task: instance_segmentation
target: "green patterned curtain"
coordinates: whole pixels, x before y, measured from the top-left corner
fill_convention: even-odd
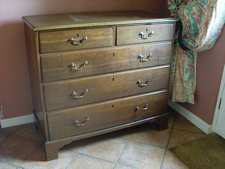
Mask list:
[[[177,102],[184,102],[194,104],[195,99],[194,98],[196,86],[196,65],[198,53],[199,51],[203,51],[209,49],[213,47],[224,25],[225,21],[225,0],[168,0],[169,8],[173,16],[177,17],[178,21],[179,34],[177,42],[175,48],[175,55],[172,62],[171,71],[171,78],[170,89],[172,101]]]

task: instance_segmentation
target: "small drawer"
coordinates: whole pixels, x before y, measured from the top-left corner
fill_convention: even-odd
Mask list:
[[[48,113],[48,120],[51,140],[53,140],[82,134],[112,127],[118,125],[136,121],[158,114],[166,112],[167,106],[167,92],[157,94],[148,94],[131,97],[95,104],[55,112]]]
[[[64,30],[50,31],[46,31],[40,32],[39,39],[40,37],[40,52],[43,53],[55,52],[64,51],[69,51],[79,49],[102,47],[113,46],[114,42],[114,37],[113,28],[109,27],[110,28],[103,28],[83,29],[72,29]]]
[[[174,36],[175,28],[175,24],[153,24],[151,25],[147,25],[127,26],[122,26],[117,28],[117,45],[135,44],[140,43],[152,42],[159,41],[166,41],[173,40]]]
[[[126,70],[141,68],[160,65],[165,65],[170,63],[170,59],[172,55],[172,42],[164,42],[162,43],[158,43],[135,45],[123,47],[118,47],[110,49],[95,49],[82,51],[70,52],[55,54],[45,54],[41,55],[42,78],[44,82],[48,82],[52,81],[68,79],[100,74],[109,73]]]
[[[158,90],[167,89],[168,85],[169,73],[169,66],[165,66],[160,68],[149,68],[138,70],[129,71],[112,74],[107,74],[103,75],[84,78],[73,80],[54,82],[48,83],[43,85],[43,89],[45,98],[46,106],[47,111],[55,110],[88,104],[100,102],[117,98],[129,96]]]

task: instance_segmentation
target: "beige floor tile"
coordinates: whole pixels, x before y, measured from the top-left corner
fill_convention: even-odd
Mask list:
[[[140,169],[159,169],[161,164],[164,151],[164,149],[148,145],[140,144],[128,144],[119,161],[119,164],[129,166]]]
[[[116,162],[119,158],[125,146],[125,144],[122,140],[114,139],[106,139],[104,140],[99,140],[95,142],[90,143],[85,146],[81,148],[80,147],[79,153],[86,154],[86,155],[102,159],[107,160],[112,162]]]
[[[138,169],[130,166],[127,166],[119,164],[117,165],[116,166],[114,169]]]
[[[47,162],[46,163],[44,149],[38,135],[31,125],[26,125],[5,130],[0,130],[0,169],[21,169],[14,166],[20,166],[26,169],[160,169],[162,158],[164,153],[164,149],[159,147],[164,147],[167,143],[171,127],[173,126],[173,118],[170,118],[169,126],[169,130],[159,131],[155,130],[150,124],[146,124],[139,127],[132,128],[109,134],[106,135],[72,143],[64,148],[59,153],[59,159]],[[178,116],[174,125],[175,129],[173,131],[169,146],[170,148],[205,136],[200,130],[195,127],[189,122],[181,117]],[[166,154],[166,155],[163,165],[161,169],[188,169],[170,152]],[[115,166],[113,162],[117,162],[119,159],[119,164]]]
[[[134,132],[126,135],[121,138],[124,139],[130,143],[137,143],[148,144],[157,146],[164,147],[167,145],[169,137],[170,131],[169,129],[161,131],[151,130],[146,130]]]
[[[169,152],[167,152],[165,156],[164,161],[162,165],[161,169],[188,169],[188,167],[183,164],[177,157],[175,157],[173,153]]]
[[[201,133],[203,133],[200,129],[193,125],[193,124],[183,117],[179,115],[176,115],[174,123],[174,128],[177,129],[184,130],[192,132]]]
[[[108,162],[101,160],[96,159],[81,155],[78,155],[78,157],[70,163],[67,167],[67,169],[113,169],[114,165],[113,163]]]
[[[199,133],[195,133],[183,130],[179,130],[175,129],[172,132],[171,137],[169,141],[169,148],[172,148],[182,144],[187,143],[191,141],[199,139],[205,136],[205,134]]]
[[[11,165],[7,163],[3,162],[0,161],[0,169],[21,169],[23,168],[19,168],[18,166]]]

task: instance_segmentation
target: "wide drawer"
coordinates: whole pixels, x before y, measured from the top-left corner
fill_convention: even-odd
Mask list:
[[[140,43],[152,42],[159,41],[165,41],[172,40],[174,37],[175,28],[175,24],[153,24],[151,25],[147,25],[127,26],[122,26],[117,28],[117,45],[133,44]]]
[[[169,76],[169,66],[162,66],[164,67],[157,68],[157,67],[138,70],[123,72],[112,74],[107,74],[103,75],[84,78],[73,80],[62,81],[49,83],[43,85],[43,89],[45,98],[45,102],[47,111],[55,110],[65,108],[93,103],[99,102],[112,99],[117,98],[139,94],[148,92],[155,91],[167,88]]]
[[[50,31],[46,31],[40,32],[39,39],[40,37],[40,52],[43,53],[53,52],[66,51],[74,50],[78,49],[91,48],[101,47],[112,46],[114,43],[114,37],[113,28],[109,27],[110,28],[102,28],[82,29],[70,29],[64,30]]]
[[[99,104],[95,104],[69,109],[56,112],[52,112],[48,114],[49,129],[50,133],[51,140],[53,140],[77,135],[84,134],[88,132],[96,131],[102,129],[107,128],[126,123],[132,122],[146,118],[161,113],[165,113],[167,108],[167,93],[165,92],[156,94],[152,93],[131,97],[116,100],[105,102]]]
[[[165,42],[163,43],[156,43],[139,45],[135,45],[123,47],[110,48],[106,49],[96,49],[81,51],[51,54],[46,54],[41,56],[42,77],[44,82],[73,78],[81,77],[85,76],[94,75],[119,71],[146,67],[169,64],[172,53],[172,42]]]

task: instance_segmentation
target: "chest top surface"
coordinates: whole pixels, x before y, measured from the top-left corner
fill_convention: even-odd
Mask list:
[[[59,14],[45,15],[27,16],[23,17],[23,18],[25,22],[32,30],[37,31],[59,29],[69,28],[84,27],[105,26],[116,25],[139,24],[155,23],[166,22],[173,22],[177,21],[173,18],[163,16],[160,14],[135,11],[129,12],[110,12],[88,13],[81,13]]]

